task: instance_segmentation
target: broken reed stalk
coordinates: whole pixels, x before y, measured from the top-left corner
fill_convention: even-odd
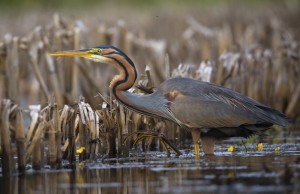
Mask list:
[[[83,99],[81,99],[81,100],[78,104],[79,113],[80,117],[79,127],[80,127],[78,135],[79,141],[83,144],[79,144],[83,147],[84,147],[86,155],[88,156],[90,152],[90,146],[89,142],[90,140],[90,136],[88,134],[88,118],[87,111],[85,107],[85,104]],[[85,141],[82,140],[82,138],[85,138]]]
[[[129,53],[129,49],[130,50],[128,46],[127,30],[125,26],[126,26],[125,22],[121,20],[119,20],[115,29],[115,33],[113,38],[113,44],[116,45],[126,53],[130,54]]]
[[[42,90],[42,92],[45,98],[49,97],[50,95],[50,93],[47,86],[42,74],[38,65],[37,59],[35,59],[35,57],[29,54],[28,53],[29,60],[30,58],[30,63],[37,79],[39,83]]]
[[[109,158],[115,157],[117,156],[116,137],[115,129],[116,125],[115,126],[116,120],[115,122],[117,108],[115,104],[112,100],[112,96],[111,95],[109,99],[110,101],[109,107],[105,106],[106,107],[102,107],[102,112],[101,116],[103,124],[105,131],[104,130],[105,141],[106,139],[105,143],[107,146],[107,151],[104,157],[111,157]]]
[[[78,96],[78,84],[79,76],[79,69],[78,65],[74,65],[72,64],[71,86],[70,90],[71,89],[70,93],[73,98],[77,96]],[[77,27],[75,27],[74,30],[74,38],[73,42],[74,46],[73,46],[75,50],[81,49],[80,48],[80,42],[81,32],[79,28]],[[79,58],[75,58],[73,62],[77,64],[80,63]]]
[[[100,143],[99,146],[99,153],[102,153],[104,158],[108,157],[110,154],[111,148],[110,150],[109,135],[110,135],[109,131],[113,129],[112,128],[113,123],[111,123],[112,118],[108,116],[111,115],[107,112],[109,112],[108,109],[107,104],[105,101],[102,105],[102,109],[100,110],[96,110],[96,112],[95,112],[98,116],[101,123],[99,127],[99,136],[101,145]]]
[[[82,101],[78,104],[79,108],[79,111],[81,120],[83,125],[85,125],[89,133],[88,142],[88,147],[85,147],[90,159],[94,159],[98,153],[96,153],[97,148],[96,150],[97,145],[99,142],[99,138],[98,134],[100,134],[96,131],[97,127],[96,126],[100,124],[98,123],[97,122],[98,118],[97,120],[98,115],[94,112],[89,104]]]
[[[19,50],[18,52],[19,47],[18,44],[19,42],[17,37],[13,37],[9,34],[8,33],[5,37],[6,47],[7,51],[6,64],[7,76],[6,78],[8,91],[7,98],[19,103],[20,101],[19,74]]]
[[[16,113],[15,127],[16,131],[16,135],[17,153],[17,158],[18,170],[20,171],[24,171],[25,169],[26,162],[25,159],[25,143],[26,141],[24,131],[24,123],[23,114],[21,109],[18,109]]]
[[[95,157],[96,143],[97,145],[96,133],[95,128],[96,130],[95,123],[95,118],[94,113],[89,104],[85,103],[84,114],[85,112],[85,117],[87,121],[87,128],[89,131],[89,157],[90,159],[94,159]]]
[[[299,84],[295,90],[294,94],[292,96],[290,101],[288,105],[285,113],[287,113],[285,114],[292,117],[295,116],[295,110],[297,107],[297,102],[299,102],[300,96],[300,86]]]
[[[87,154],[86,150],[89,146],[89,140],[88,131],[86,129],[86,123],[84,115],[84,112],[82,104],[83,99],[81,99],[81,100],[78,104],[78,106],[80,117],[81,118],[79,122],[78,131],[78,138],[77,142],[79,143],[79,147],[85,149],[80,155],[80,160],[84,160],[88,158],[88,154]]]
[[[78,116],[76,112],[72,112],[70,116],[70,123],[68,127],[68,159],[71,166],[74,166],[76,161],[75,158],[76,151],[75,140],[76,140],[75,131],[77,127],[78,123]]]
[[[2,162],[2,171],[4,176],[10,175],[13,171],[14,170],[13,153],[11,147],[11,142],[9,128],[9,114],[10,110],[11,102],[10,100],[2,100],[0,106],[0,114],[1,112],[0,119],[0,134],[1,138]]]
[[[42,166],[42,162],[41,149],[41,140],[40,138],[35,141],[35,146],[33,148],[32,153],[33,151],[32,156],[32,166],[34,170],[41,170]]]
[[[61,107],[62,107],[64,103],[63,94],[61,91],[60,86],[59,80],[56,72],[57,70],[53,62],[53,58],[50,56],[48,52],[44,52],[45,61],[48,73],[49,81],[49,83],[54,92],[56,102],[60,108]],[[43,83],[43,81],[39,81],[42,83]],[[38,71],[37,69],[36,71]]]
[[[61,168],[62,162],[62,150],[61,150],[63,138],[62,138],[64,130],[66,129],[66,126],[68,115],[70,108],[69,106],[65,105],[62,111],[60,117],[58,114],[58,126],[56,136],[56,140],[57,158],[57,162],[58,168]],[[64,150],[65,152],[65,149]]]
[[[33,169],[38,170],[40,170],[43,166],[43,160],[44,150],[42,150],[43,144],[43,140],[44,133],[47,129],[49,127],[48,123],[41,118],[41,120],[38,125],[35,131],[35,133],[31,143],[28,149],[25,157],[26,162],[32,154],[32,161]]]
[[[111,117],[110,120],[111,132],[109,131],[107,131],[109,135],[110,158],[111,157],[117,157],[118,153],[117,143],[116,139],[118,134],[117,135],[118,131],[117,124],[116,122],[118,122],[117,111],[119,111],[116,103],[115,102],[114,104],[115,100],[112,94],[112,90],[110,90],[110,115],[106,115],[109,117],[109,116]]]
[[[61,149],[62,143],[61,145],[62,134],[60,129],[59,127],[55,135],[56,151],[56,166],[58,169],[62,168],[62,153]]]
[[[50,99],[50,121],[49,137],[48,152],[48,157],[50,166],[53,167],[57,164],[57,150],[58,150],[56,146],[57,146],[56,139],[56,134],[58,130],[59,124],[59,120],[58,109],[57,105],[54,101],[53,97],[51,98]]]
[[[129,132],[128,131],[128,121],[130,117],[130,113],[129,113],[125,111],[125,107],[123,105],[119,105],[118,111],[116,117],[117,126],[118,132],[117,136],[118,142],[118,156],[127,157],[129,156],[129,146],[124,144],[124,136],[127,136]]]
[[[95,131],[96,139],[94,141],[96,147],[95,149],[95,153],[97,157],[99,153],[100,148],[99,150],[100,140],[100,119],[97,113],[96,112],[92,113],[95,115]]]

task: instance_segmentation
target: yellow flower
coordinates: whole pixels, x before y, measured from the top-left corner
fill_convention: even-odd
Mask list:
[[[280,147],[279,146],[275,148],[275,152],[279,152],[280,151]]]
[[[78,154],[82,154],[85,150],[85,147],[80,147],[80,148],[76,150],[77,155]]]
[[[260,151],[262,151],[263,147],[263,143],[259,143],[257,146],[257,150]]]
[[[230,146],[227,151],[229,152],[233,152],[234,150],[234,146]]]

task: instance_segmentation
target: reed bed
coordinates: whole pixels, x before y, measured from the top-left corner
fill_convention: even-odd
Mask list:
[[[69,21],[56,14],[46,26],[37,26],[33,31],[22,37],[17,37],[7,33],[0,43],[0,95],[1,99],[0,110],[1,163],[3,175],[10,174],[15,170],[24,171],[29,163],[35,171],[49,165],[53,168],[61,168],[66,160],[69,165],[74,167],[77,161],[93,160],[97,158],[118,157],[127,157],[132,146],[132,140],[124,141],[125,137],[130,133],[140,130],[156,130],[165,135],[179,146],[190,137],[184,130],[180,130],[176,125],[162,120],[158,121],[135,113],[118,104],[109,93],[108,85],[114,74],[114,70],[109,67],[85,60],[75,58],[59,59],[55,60],[49,56],[50,52],[62,50],[77,49],[104,44],[109,44],[119,47],[134,60],[140,73],[136,87],[131,92],[144,93],[151,92],[161,81],[176,76],[189,77],[224,85],[281,111],[295,119],[299,118],[299,100],[300,94],[299,77],[300,73],[298,37],[291,31],[276,20],[267,20],[258,24],[245,25],[241,23],[233,26],[229,23],[216,28],[206,26],[191,16],[184,21],[186,27],[181,36],[176,38],[176,43],[165,40],[153,40],[127,30],[126,23],[120,21],[110,28],[103,22],[95,29],[87,31],[81,21]],[[93,39],[96,45],[86,45],[85,39]],[[140,147],[149,146],[152,140]]]

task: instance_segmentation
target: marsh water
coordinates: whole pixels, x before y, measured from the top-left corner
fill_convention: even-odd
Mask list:
[[[31,194],[41,193],[50,194],[89,193],[93,194],[120,193],[235,193],[300,193],[300,133],[290,133],[277,138],[276,142],[264,143],[262,150],[257,150],[257,143],[243,145],[239,140],[231,140],[219,143],[216,147],[216,151],[214,156],[201,156],[198,160],[194,156],[192,150],[182,150],[183,155],[177,157],[173,155],[169,158],[162,152],[155,152],[149,151],[145,152],[133,151],[129,158],[119,158],[91,161],[77,164],[76,169],[65,169],[57,170],[44,168],[42,171],[34,171],[29,167],[25,174],[15,174],[9,177],[0,176],[0,193],[24,193]],[[228,148],[232,145],[234,146],[234,152],[228,152]]]

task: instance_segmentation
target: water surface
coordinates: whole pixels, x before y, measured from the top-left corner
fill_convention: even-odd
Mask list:
[[[92,161],[78,164],[75,170],[69,169],[56,170],[52,169],[44,169],[40,171],[35,171],[29,168],[25,174],[15,174],[10,177],[4,177],[0,176],[0,193],[23,193],[34,194],[38,193],[53,194],[89,193],[93,194],[124,193],[214,193],[285,193],[300,193],[300,139],[298,135],[290,135],[277,141],[280,143],[264,143],[261,151],[257,150],[256,144],[246,144],[247,152],[244,146],[236,141],[232,140],[217,144],[215,156],[206,156],[202,155],[199,159],[195,159],[191,151],[183,150],[184,154],[178,157],[172,155],[169,159],[163,152],[132,152],[130,158],[111,159]],[[235,150],[233,153],[226,151],[230,145],[235,145]],[[276,147],[280,147],[280,151],[275,151]]]

